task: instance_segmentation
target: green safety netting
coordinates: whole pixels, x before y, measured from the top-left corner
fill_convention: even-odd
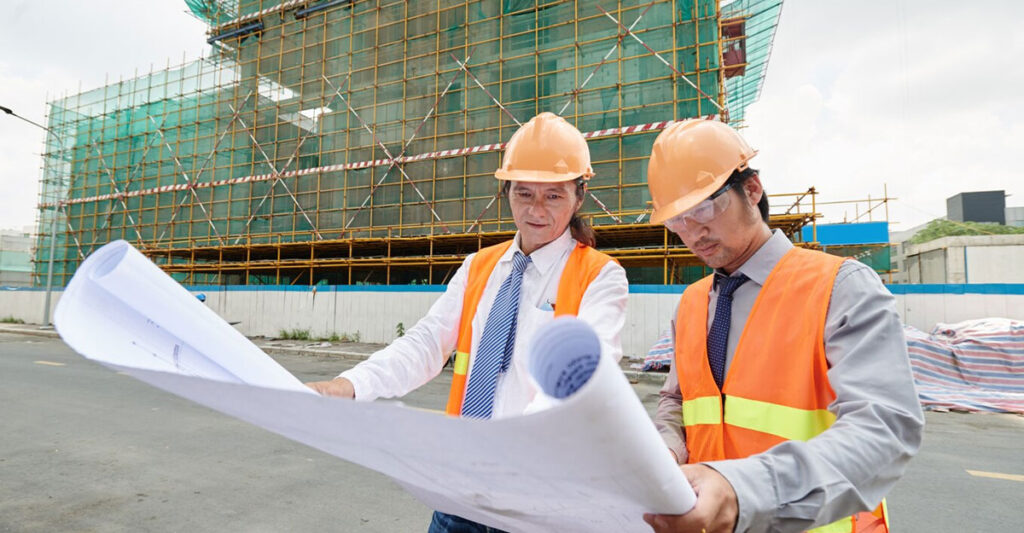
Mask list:
[[[782,8],[782,0],[737,0],[722,7],[722,20],[737,19],[742,21],[742,29],[739,33],[746,38],[733,42],[727,40],[723,52],[727,57],[731,52],[745,63],[744,69],[736,69],[736,75],[730,76],[731,72],[727,69],[725,82],[726,100],[730,122],[735,125],[743,124],[746,107],[758,99],[765,77],[775,34]],[[728,31],[728,26],[723,23],[723,37]]]
[[[274,2],[185,0],[191,12],[216,27],[258,12],[264,27],[259,33],[220,42],[213,56],[50,102],[49,125],[62,139],[48,144],[42,204],[71,200],[64,210],[40,209],[41,228],[56,220],[58,274],[72,273],[83,252],[112,239],[204,246],[256,235],[250,242],[284,242],[314,239],[314,228],[329,236],[376,236],[382,228],[399,237],[429,234],[439,219],[452,231],[509,229],[507,207],[493,199],[500,153],[494,149],[448,157],[432,157],[402,165],[405,175],[384,165],[338,169],[340,165],[383,159],[403,152],[408,156],[505,142],[521,122],[542,111],[560,111],[585,133],[718,113],[705,95],[720,95],[717,3],[711,0],[521,2],[510,0],[459,2],[362,1],[296,19],[294,10],[318,4],[312,1],[273,11]],[[609,133],[589,140],[596,174],[586,208],[595,225],[640,222],[650,200],[646,185],[646,159],[658,130]],[[779,2],[735,2],[753,11],[746,30],[768,28],[751,34],[746,47],[752,58],[744,75],[726,82],[761,80],[768,46]],[[726,91],[733,120],[752,97],[745,87]],[[633,32],[644,42],[619,37],[620,27],[599,11],[599,5],[627,26],[643,13]],[[310,171],[286,180],[287,190],[272,180],[249,179],[286,171]],[[649,50],[658,51],[700,89],[682,81]],[[197,190],[161,190],[187,181],[201,185]],[[38,249],[46,251],[49,240],[44,236]],[[458,63],[468,58],[466,73]]]
[[[238,9],[237,0],[230,1],[216,0],[183,0],[191,13],[211,26],[217,26],[226,23],[230,21],[238,16]]]
[[[824,252],[842,257],[847,257],[855,259],[867,265],[880,274],[891,272],[891,247],[887,244],[870,244],[866,245],[840,245],[822,246]]]

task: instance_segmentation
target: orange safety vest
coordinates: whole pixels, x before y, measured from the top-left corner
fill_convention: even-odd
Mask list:
[[[707,354],[708,308],[713,276],[706,277],[688,287],[682,295],[676,319],[675,364],[683,400],[682,409],[689,463],[744,458],[764,451],[786,440],[806,441],[829,428],[836,418],[827,408],[837,398],[827,377],[828,363],[825,355],[824,328],[833,285],[843,258],[793,247],[774,267],[760,291],[745,324],[721,391],[714,380]],[[816,533],[888,531],[885,501],[873,513],[864,512],[812,530]]]
[[[512,244],[512,240],[482,249],[476,255],[471,262],[464,296],[455,358],[453,378],[446,410],[449,416],[460,416],[467,383],[467,374],[469,366],[473,332],[472,323],[477,307],[494,267]],[[555,317],[566,315],[573,316],[577,315],[583,295],[591,283],[609,261],[615,261],[611,257],[583,244],[577,244],[569,256],[559,282],[554,312]]]

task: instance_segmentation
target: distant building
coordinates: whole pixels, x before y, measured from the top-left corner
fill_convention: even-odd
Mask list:
[[[963,192],[947,199],[947,219],[962,222],[976,222],[1006,224],[1006,217],[1005,190],[1000,190],[987,191]]]
[[[1006,219],[1005,224],[1008,226],[1014,226],[1019,227],[1024,226],[1024,206],[1020,207],[1007,207],[1005,210],[1005,215]]]
[[[1019,268],[1024,262],[1024,234],[999,235],[949,236],[918,244],[904,245],[905,257],[905,278],[908,283],[958,284],[963,283],[1024,283],[1024,269]]]
[[[745,109],[759,97],[783,0],[612,2],[602,6],[593,1],[356,2],[275,0],[187,0],[190,11],[208,23],[209,56],[50,101],[47,125],[53,132],[44,158],[35,277],[37,285],[45,284],[53,247],[53,285],[65,285],[85,255],[115,239],[127,239],[177,280],[188,284],[277,285],[443,284],[451,279],[466,255],[514,236],[514,220],[493,173],[500,166],[502,146],[527,119],[543,111],[557,112],[587,136],[594,171],[581,216],[593,225],[602,249],[620,261],[632,283],[684,283],[704,275],[702,263],[662,226],[650,224],[645,170],[653,141],[671,120],[715,116],[741,126]],[[814,219],[809,213],[773,213],[772,225],[791,235]],[[628,40],[618,31],[642,20]]]
[[[906,230],[890,233],[891,245],[890,249],[891,267],[891,279],[890,283],[900,284],[909,283],[906,264],[906,247],[909,246],[908,241],[919,232],[927,227],[932,222],[930,221]]]
[[[32,266],[31,257],[31,250],[33,241],[31,231],[27,230],[0,230],[0,286],[26,287],[31,285]]]
[[[891,233],[892,283],[1024,283],[1024,271],[1018,267],[1024,259],[1024,235],[982,235],[941,237],[924,243],[909,244],[911,238],[929,225],[932,221],[904,231]],[[962,192],[947,199],[947,220],[962,222],[994,223],[1012,226],[1024,226],[1024,207],[1005,207],[1005,190]]]

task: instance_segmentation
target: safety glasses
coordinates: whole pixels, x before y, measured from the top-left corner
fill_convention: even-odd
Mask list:
[[[671,231],[678,233],[689,233],[694,226],[710,223],[727,209],[731,202],[731,195],[725,194],[733,187],[733,183],[728,183],[710,196],[692,208],[665,221],[664,225]]]

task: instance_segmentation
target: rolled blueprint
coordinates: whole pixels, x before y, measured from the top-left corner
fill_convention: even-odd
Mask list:
[[[121,364],[154,370],[206,377],[215,380],[283,388],[310,393],[309,389],[254,344],[165,273],[126,241],[118,240],[105,245],[93,253],[81,264],[59,300],[54,317],[55,328],[68,345],[87,357],[94,352],[103,354],[100,362]]]
[[[617,482],[618,489],[628,494],[637,494],[636,509],[640,509],[654,500],[661,514],[683,514],[693,508],[696,498],[691,486],[682,474],[644,408],[616,361],[602,353],[599,339],[589,324],[572,317],[561,317],[541,327],[535,335],[531,347],[530,372],[542,392],[555,400],[555,416],[560,418],[561,432],[568,438],[584,436],[592,441],[578,451],[582,463],[599,462],[613,457],[622,462],[614,467],[624,472]]]
[[[589,326],[574,319],[558,319],[536,335],[531,372],[553,406],[531,415],[490,420],[462,419],[386,402],[362,402],[316,395],[124,241],[103,246],[80,266],[60,301],[55,316],[56,328],[68,345],[86,357],[172,393],[393,478],[427,506],[512,532],[650,532],[642,517],[645,512],[679,514],[691,509],[696,498],[617,364],[601,351]]]

